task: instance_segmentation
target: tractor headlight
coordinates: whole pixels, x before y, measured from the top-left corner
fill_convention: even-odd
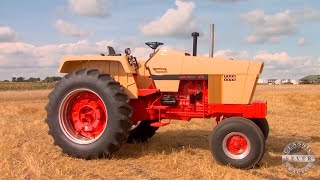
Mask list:
[[[126,48],[125,50],[125,54],[128,55],[132,54],[131,53],[131,49],[130,48]]]

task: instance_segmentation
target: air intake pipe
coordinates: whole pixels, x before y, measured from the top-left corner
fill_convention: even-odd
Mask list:
[[[197,54],[197,38],[199,35],[199,33],[198,32],[194,32],[191,34],[193,38],[193,56],[196,56]]]

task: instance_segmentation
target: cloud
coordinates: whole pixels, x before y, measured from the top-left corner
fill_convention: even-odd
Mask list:
[[[8,26],[2,26],[4,27],[0,27],[0,42],[13,42],[18,40],[16,39],[18,39],[16,34],[14,30],[13,30]]]
[[[300,78],[305,75],[313,74],[318,71],[319,73],[320,68],[319,66],[314,59],[310,56],[291,56],[286,52],[269,53],[267,52],[259,52],[252,58],[259,60],[261,60],[265,62],[265,69],[270,73],[269,76],[276,78],[285,78],[287,77],[283,77],[283,72],[286,76],[296,78]]]
[[[246,51],[222,50],[218,50],[214,55],[215,57],[219,57],[237,59],[249,59],[261,61],[265,63],[263,72],[262,74],[263,78],[295,78],[299,79],[306,75],[313,74],[318,74],[320,71],[320,56],[318,61],[310,56],[292,56],[285,52],[276,52],[272,53],[265,51],[259,51],[254,53]]]
[[[93,43],[85,40],[82,40],[74,43],[54,44],[44,45],[38,46],[27,43],[22,42],[0,43],[0,69],[1,79],[10,79],[13,74],[9,72],[15,72],[15,76],[22,75],[28,76],[29,71],[31,68],[34,72],[29,75],[35,76],[37,75],[42,77],[44,76],[53,75],[57,74],[57,69],[63,56],[68,55],[73,55],[98,54],[107,52],[107,45],[113,46],[115,45],[112,40],[106,40]],[[43,69],[47,69],[47,71],[43,71]],[[35,73],[39,71],[39,74]]]
[[[265,65],[267,69],[282,69],[293,68],[293,66],[298,67],[307,66],[309,67],[316,64],[316,61],[313,60],[311,56],[291,56],[286,52],[278,52],[272,53],[265,51],[259,51],[255,53],[251,53],[247,51],[222,50],[218,50],[214,55],[216,57],[228,58],[237,59],[251,59],[263,61],[266,63]]]
[[[300,46],[304,46],[305,44],[305,39],[304,38],[300,38],[297,42],[297,45]]]
[[[279,70],[295,69],[300,67],[303,68],[310,68],[310,66],[314,64],[312,60],[312,57],[308,56],[291,56],[286,52],[269,53],[267,52],[259,52],[252,58],[264,61],[266,64],[266,69]]]
[[[27,78],[31,76],[44,78],[46,76],[59,75],[57,71],[62,57],[68,55],[77,55],[94,54],[107,53],[107,46],[112,46],[116,48],[117,53],[122,53],[127,44],[117,43],[112,40],[106,40],[95,42],[91,42],[84,40],[80,41],[71,43],[40,45],[34,45],[29,43],[19,42],[0,43],[0,79],[11,79],[12,76],[23,76]],[[286,52],[275,52],[271,53],[266,51],[253,52],[243,51],[236,51],[228,49],[229,50],[219,50],[215,52],[215,57],[220,57],[238,59],[253,59],[265,62],[265,67],[263,73],[263,78],[300,78],[309,74],[318,74],[320,71],[320,56],[318,59],[314,59],[310,56],[293,56]],[[132,47],[132,54],[138,58],[138,60],[148,58],[152,50],[145,46],[139,46],[138,44]],[[172,46],[164,46],[160,49],[173,49]],[[176,49],[177,45],[173,48]]]
[[[71,11],[72,12],[77,15],[87,16],[96,17],[105,17],[110,15],[107,8],[109,0],[69,0],[69,8]]]
[[[286,52],[270,53],[264,52],[260,52],[255,55],[254,59],[258,59],[264,61],[265,63],[265,69],[266,73],[269,77],[276,78],[301,78],[304,76],[312,74],[318,74],[320,71],[320,65],[311,56],[291,56]]]
[[[214,53],[214,57],[229,58],[233,58],[248,59],[250,56],[249,52],[245,51],[241,51],[225,50],[219,50]]]
[[[92,33],[81,28],[76,25],[69,23],[63,20],[60,19],[55,22],[54,27],[61,33],[65,35],[76,37],[79,37],[91,35]]]
[[[177,7],[168,9],[161,17],[159,17],[152,21],[142,26],[141,29],[142,34],[146,35],[147,36],[160,36],[181,37],[185,37],[190,36],[191,32],[195,31],[195,20],[193,16],[195,6],[194,2],[188,2],[177,0],[175,2],[175,3]]]
[[[227,3],[231,3],[242,2],[249,1],[247,0],[210,0],[209,1],[218,2]]]
[[[283,36],[287,36],[295,34],[299,31],[300,25],[306,22],[311,21],[317,20],[319,17],[319,13],[315,9],[311,8],[301,8],[303,9],[291,10],[287,10],[273,14],[267,15],[263,10],[259,9],[254,10],[241,15],[240,14],[240,18],[245,22],[250,25],[252,29],[252,33],[246,38],[246,42],[251,43],[278,43]]]
[[[133,47],[132,55],[134,56],[139,60],[145,60],[149,59],[150,55],[153,51],[153,50],[148,47],[142,46],[144,47],[139,46],[134,48]],[[170,46],[160,46],[159,49],[164,50],[172,50],[172,47]]]
[[[57,70],[63,57],[67,55],[100,55],[100,53],[107,53],[107,46],[113,46],[117,53],[122,53],[127,46],[126,39],[115,42],[112,40],[103,40],[95,42],[91,42],[86,40],[82,40],[70,43],[54,44],[38,45],[22,42],[0,43],[0,80],[7,79],[11,79],[12,76],[19,76],[30,77],[30,76],[43,78],[47,76],[60,75]],[[137,57],[138,60],[142,59],[147,60],[153,51],[142,43],[137,43],[132,46],[132,54]],[[171,46],[163,46],[162,49],[171,49]],[[134,38],[130,38],[130,41],[137,42],[138,40],[134,41]]]

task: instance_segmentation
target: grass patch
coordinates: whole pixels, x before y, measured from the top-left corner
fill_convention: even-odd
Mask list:
[[[318,136],[311,136],[311,141],[316,142],[320,142],[320,137]]]
[[[52,89],[54,85],[54,83],[36,82],[0,82],[0,91],[18,91],[33,90],[37,90]]]

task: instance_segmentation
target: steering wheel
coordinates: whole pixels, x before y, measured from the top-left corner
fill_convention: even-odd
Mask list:
[[[146,42],[145,44],[151,48],[151,49],[155,50],[156,49],[161,45],[163,45],[163,43],[159,42]]]

